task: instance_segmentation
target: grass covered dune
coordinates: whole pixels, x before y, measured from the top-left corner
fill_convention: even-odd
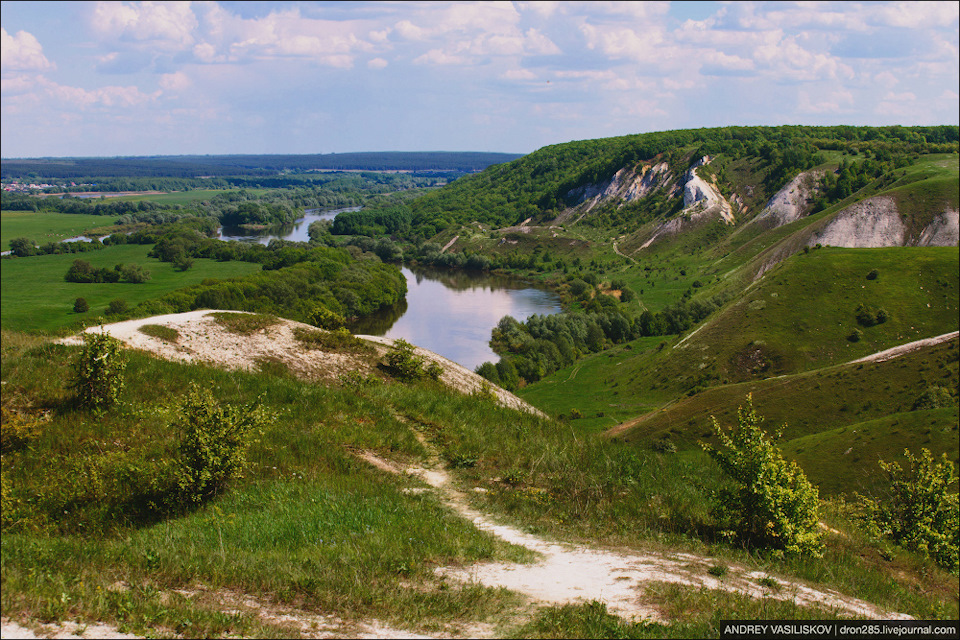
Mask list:
[[[102,620],[142,635],[293,637],[323,632],[319,624],[333,614],[348,630],[373,621],[421,633],[542,637],[717,637],[720,619],[777,617],[787,619],[835,617],[843,612],[765,598],[653,582],[638,586],[638,597],[658,611],[657,621],[632,622],[613,616],[599,603],[544,605],[531,610],[515,592],[446,580],[433,569],[493,561],[532,561],[531,553],[475,528],[411,475],[385,473],[358,457],[367,452],[400,466],[442,463],[455,474],[474,506],[535,534],[600,547],[661,553],[687,552],[709,559],[709,578],[732,581],[735,567],[777,576],[769,588],[798,580],[919,618],[957,617],[955,578],[921,557],[867,539],[841,502],[827,505],[822,518],[832,530],[822,559],[793,558],[727,544],[710,516],[710,494],[726,485],[717,468],[703,452],[650,453],[575,432],[566,424],[497,407],[487,397],[459,395],[428,381],[374,383],[357,379],[329,387],[298,380],[274,365],[266,372],[243,373],[164,361],[131,351],[118,404],[98,414],[78,406],[69,385],[78,348],[52,344],[41,338],[4,330],[2,338],[4,430],[3,481],[2,602],[4,614],[22,620]],[[219,408],[259,406],[266,419],[251,443],[242,476],[211,497],[191,504],[168,499],[182,435],[178,421],[191,386],[208,390]],[[7,437],[9,425],[18,425],[19,441]],[[284,621],[262,612],[296,614]]]

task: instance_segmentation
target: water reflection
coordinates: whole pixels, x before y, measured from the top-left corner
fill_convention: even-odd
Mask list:
[[[486,361],[496,361],[499,357],[488,347],[491,331],[503,316],[510,315],[521,321],[534,314],[550,315],[561,311],[556,295],[513,278],[450,270],[412,269],[406,267],[402,269],[407,280],[408,292],[405,301],[351,327],[355,333],[385,336],[391,338],[403,338],[412,343],[438,353],[471,369]]]
[[[333,220],[337,214],[347,211],[357,211],[361,207],[348,207],[331,210],[307,209],[303,217],[288,225],[281,225],[260,230],[245,229],[237,226],[224,226],[219,229],[217,238],[221,240],[232,240],[255,243],[266,245],[273,239],[279,239],[298,242],[309,242],[309,228],[312,223],[319,220]]]

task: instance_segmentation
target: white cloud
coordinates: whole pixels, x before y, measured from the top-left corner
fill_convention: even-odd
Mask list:
[[[838,89],[831,91],[815,91],[812,98],[810,90],[802,89],[798,93],[798,101],[797,110],[801,113],[824,114],[839,114],[847,111],[855,102],[853,94],[845,89]]]
[[[447,53],[440,49],[431,49],[431,50],[413,60],[414,64],[454,65],[461,65],[466,63],[467,59],[463,57]]]
[[[98,2],[95,7],[91,21],[93,28],[102,35],[110,39],[116,38],[122,42],[148,44],[151,48],[167,50],[181,50],[195,42],[193,33],[199,24],[189,2],[157,2],[145,1],[140,3],[130,4],[119,2]]]
[[[370,60],[367,63],[368,68],[375,69],[382,69],[388,66],[388,61],[382,58],[377,57]]]
[[[520,81],[535,80],[537,77],[535,73],[527,69],[511,69],[501,74],[501,78],[508,80],[515,80]]]
[[[933,1],[922,2],[910,1],[908,2],[887,2],[871,8],[871,15],[874,22],[889,26],[909,28],[920,28],[943,27],[956,24],[960,15],[960,4],[955,2]]]
[[[22,30],[11,36],[4,28],[0,27],[0,67],[4,72],[11,71],[45,71],[55,67],[45,56],[38,40],[31,34]]]
[[[147,94],[141,92],[137,86],[107,86],[89,90],[85,88],[62,85],[42,78],[39,84],[45,94],[52,98],[76,107],[85,108],[91,107],[124,108],[139,106],[157,99],[161,94],[160,90]]]
[[[165,91],[172,92],[178,92],[188,88],[193,84],[189,77],[183,71],[179,71],[174,73],[164,74],[160,77],[159,82],[160,87]]]

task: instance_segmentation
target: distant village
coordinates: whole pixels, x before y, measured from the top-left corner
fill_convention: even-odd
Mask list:
[[[40,192],[56,192],[67,191],[71,189],[90,187],[96,186],[95,184],[87,183],[83,183],[67,182],[59,184],[41,183],[30,183],[14,181],[1,183],[2,187],[2,191],[28,194]]]

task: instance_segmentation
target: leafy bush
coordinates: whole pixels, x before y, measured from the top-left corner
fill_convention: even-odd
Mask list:
[[[21,394],[17,391],[4,389],[0,411],[0,452],[7,453],[21,448],[39,436],[42,431],[42,426],[50,420],[49,413],[39,412],[31,409],[29,401],[24,401]]]
[[[862,518],[875,535],[889,539],[903,547],[926,555],[953,573],[958,573],[958,548],[960,544],[958,494],[952,491],[957,479],[956,468],[944,453],[938,463],[929,450],[923,448],[919,457],[912,456],[909,450],[903,451],[908,463],[908,469],[901,468],[900,463],[880,461],[880,466],[890,479],[889,497],[883,501],[861,496]]]
[[[76,392],[79,405],[101,411],[115,404],[123,387],[123,376],[126,365],[126,358],[122,351],[122,343],[105,332],[83,333],[84,344],[73,366],[75,375],[72,385]]]
[[[180,404],[178,417],[173,424],[179,435],[179,460],[177,474],[177,483],[185,500],[197,503],[217,494],[232,480],[240,476],[246,461],[247,449],[270,420],[265,411],[257,404],[245,406],[219,405],[210,391],[192,384],[187,394]]]
[[[126,265],[121,265],[119,270],[122,278],[124,281],[136,284],[143,283],[151,279],[151,274],[141,266],[136,264],[128,264]]]
[[[948,389],[937,385],[933,385],[926,388],[922,394],[918,397],[913,406],[913,410],[921,410],[934,409],[953,406],[955,402],[953,397]]]
[[[85,299],[79,296],[75,301],[73,309],[74,313],[86,313],[89,309],[89,305]]]
[[[108,305],[106,309],[106,315],[122,315],[128,311],[128,303],[123,299],[113,299]]]
[[[437,381],[442,373],[442,367],[433,361],[425,367],[425,361],[423,357],[415,354],[415,347],[400,337],[394,343],[391,349],[385,356],[387,369],[400,380],[409,381],[417,380],[427,377]]]
[[[751,395],[747,395],[746,407],[738,407],[738,425],[728,436],[713,418],[713,427],[724,448],[716,449],[708,445],[702,445],[704,449],[735,482],[736,489],[721,491],[715,515],[721,523],[737,533],[746,541],[794,554],[820,554],[822,549],[821,535],[819,527],[819,504],[818,491],[808,480],[796,463],[786,461],[779,450],[760,428],[763,418],[754,412]],[[774,436],[779,437],[781,429]]]
[[[676,446],[669,438],[662,438],[654,441],[651,448],[657,453],[666,454],[674,453],[678,450]]]

